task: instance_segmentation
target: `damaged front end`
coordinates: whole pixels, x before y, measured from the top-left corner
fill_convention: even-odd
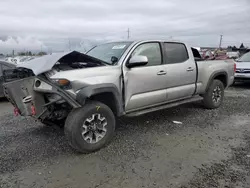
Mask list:
[[[19,65],[15,70],[7,71],[4,74],[5,83],[3,85],[5,97],[11,102],[14,107],[14,115],[31,116],[47,124],[52,124],[64,121],[69,113],[74,108],[82,107],[67,90],[70,89],[70,83],[67,83],[67,79],[56,80],[50,79],[49,75],[54,71],[57,72],[96,66],[105,66],[102,62],[94,58],[78,52],[71,52],[71,53],[59,55],[58,54],[36,60]]]
[[[4,84],[4,93],[7,99],[11,102],[14,107],[14,114],[24,116],[31,116],[45,123],[50,124],[64,122],[69,112],[74,108],[82,107],[82,106],[69,96],[69,94],[59,87],[45,79],[41,77],[32,76],[18,80],[7,83]]]

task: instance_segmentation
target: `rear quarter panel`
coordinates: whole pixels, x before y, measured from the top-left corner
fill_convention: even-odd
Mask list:
[[[233,60],[212,60],[210,61],[198,61],[197,63],[198,69],[197,88],[197,93],[200,94],[204,94],[213,77],[221,73],[225,74],[227,77],[227,87],[233,83],[234,79],[234,64]]]

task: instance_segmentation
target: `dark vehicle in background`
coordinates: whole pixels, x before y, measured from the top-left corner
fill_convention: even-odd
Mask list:
[[[2,85],[4,81],[3,76],[5,70],[11,70],[15,69],[16,65],[14,64],[3,61],[0,61],[0,98],[4,97],[4,94]]]

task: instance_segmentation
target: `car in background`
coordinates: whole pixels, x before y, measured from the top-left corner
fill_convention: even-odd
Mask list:
[[[227,52],[227,54],[228,58],[232,59],[236,59],[239,58],[240,53],[239,52],[239,51],[235,52]]]
[[[250,52],[246,53],[238,59],[236,61],[236,67],[235,78],[235,82],[241,82],[250,81]]]
[[[4,81],[3,76],[5,70],[10,70],[15,68],[16,66],[15,64],[6,62],[7,61],[0,61],[0,98],[4,97],[4,94],[2,85]]]

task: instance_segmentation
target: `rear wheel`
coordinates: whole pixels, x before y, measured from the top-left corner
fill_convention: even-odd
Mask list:
[[[115,128],[115,118],[113,113],[110,108],[106,105],[102,103],[95,101],[88,101],[84,106],[84,107],[73,110],[68,116],[66,120],[65,127],[65,134],[71,146],[80,152],[84,153],[88,153],[93,152],[100,149],[106,145],[112,138],[114,134]]]
[[[205,108],[212,109],[218,108],[222,103],[224,98],[224,87],[223,83],[219,80],[214,79],[208,89],[206,93],[203,97],[203,103],[205,107]]]

